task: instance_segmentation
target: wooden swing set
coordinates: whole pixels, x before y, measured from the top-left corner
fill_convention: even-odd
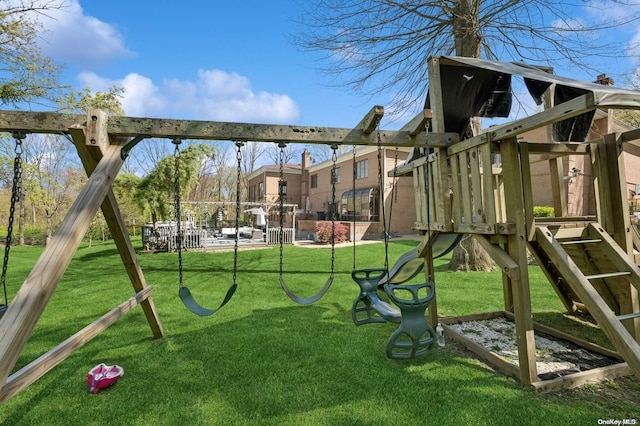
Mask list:
[[[424,260],[428,282],[434,278],[432,246],[440,234],[457,233],[472,234],[501,267],[503,278],[504,310],[497,313],[481,313],[472,318],[506,316],[516,323],[519,366],[511,366],[489,351],[473,347],[447,325],[471,318],[438,318],[436,299],[431,303],[428,314],[431,325],[444,322],[448,336],[462,340],[488,360],[518,378],[522,384],[545,390],[633,372],[640,377],[640,309],[638,305],[640,274],[632,259],[634,245],[628,211],[622,154],[624,145],[640,139],[640,129],[590,140],[575,138],[576,122],[598,109],[626,108],[640,110],[639,93],[560,78],[534,68],[513,64],[449,57],[433,57],[429,63],[430,76],[428,101],[424,110],[397,131],[376,130],[384,109],[376,105],[353,129],[306,126],[256,124],[107,116],[103,111],[91,110],[85,115],[32,112],[0,111],[0,131],[70,135],[89,178],[56,232],[0,320],[0,405],[29,385],[140,303],[154,338],[163,337],[163,329],[125,225],[112,190],[113,181],[131,149],[144,138],[246,141],[339,145],[376,145],[414,148],[414,155],[392,173],[413,175],[417,219],[416,228],[423,237],[417,251]],[[134,296],[18,371],[11,374],[28,339],[76,251],[99,207],[101,208],[134,290]],[[614,366],[543,382],[537,375],[534,334],[537,327],[532,319],[528,274],[527,249],[533,253],[569,312],[588,311],[613,343],[622,362]],[[500,116],[510,92],[511,76],[524,76],[526,86],[540,99],[554,100],[544,111],[469,137],[460,123],[468,123],[472,116]],[[597,208],[596,217],[568,217],[562,157],[586,155],[591,161]],[[534,159],[549,162],[557,217],[541,222],[534,220],[530,165]],[[528,143],[522,138],[526,132],[555,126],[572,129],[544,142]],[[468,90],[472,84],[480,84],[480,90]],[[571,336],[561,336],[576,342]]]

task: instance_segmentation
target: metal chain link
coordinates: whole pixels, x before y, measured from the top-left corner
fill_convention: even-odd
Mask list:
[[[8,298],[6,286],[6,278],[8,266],[10,250],[12,242],[13,226],[15,214],[15,208],[21,197],[22,191],[21,182],[22,184],[22,156],[23,150],[22,141],[25,137],[25,134],[21,132],[15,132],[13,135],[15,143],[14,173],[12,183],[12,191],[9,214],[9,220],[7,228],[7,236],[5,242],[5,246],[2,270],[0,277],[0,285],[2,286],[4,294],[4,304],[8,305]]]
[[[394,200],[397,204],[397,196],[398,192],[397,187],[397,174],[398,156],[398,152],[399,150],[397,145],[395,148],[394,165],[393,182],[394,196]],[[390,215],[391,217],[391,212]]]
[[[352,228],[353,248],[352,246],[353,256],[352,254],[353,262],[352,269],[356,270],[356,213],[356,196],[357,162],[356,160],[357,156],[356,149],[356,145],[353,145],[353,150],[352,163],[353,169],[352,178],[352,200],[353,204],[352,219]]]
[[[240,208],[241,186],[241,180],[242,170],[241,166],[242,158],[242,154],[241,149],[244,145],[241,141],[235,141],[236,149],[237,171],[236,194],[236,202],[235,233],[234,252],[233,275],[232,282],[236,285],[237,273],[238,254],[239,238],[239,228]]]
[[[282,192],[284,180],[284,157],[285,155],[284,150],[287,145],[283,142],[278,143],[279,151],[279,179],[278,186],[279,208],[279,224],[280,226],[278,235],[279,241],[279,261],[280,275],[283,271],[283,258],[284,242],[283,244],[284,233],[283,229],[284,225],[284,197]]]
[[[179,284],[181,288],[183,285],[183,272],[182,249],[182,245],[183,239],[181,221],[180,178],[180,149],[181,139],[173,139],[171,142],[175,144],[174,157],[174,203],[176,227],[177,227],[176,242],[177,246],[179,269]]]
[[[331,179],[332,184],[331,219],[332,232],[331,241],[331,277],[335,276],[334,275],[335,263],[335,230],[336,212],[337,208],[336,203],[336,181],[337,179],[336,174],[337,152],[338,146],[335,144],[331,145],[332,153],[332,170],[331,168],[332,181]]]

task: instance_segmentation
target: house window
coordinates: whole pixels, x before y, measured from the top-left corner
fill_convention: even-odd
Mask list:
[[[264,197],[264,182],[259,182],[258,185],[258,200],[262,200]]]
[[[366,159],[356,163],[356,179],[360,179],[367,178],[368,176],[368,159]]]
[[[335,167],[331,169],[331,183],[340,183],[340,169],[339,167]]]
[[[317,188],[318,184],[318,178],[317,174],[311,176],[311,180],[310,184],[311,188]]]
[[[379,221],[380,204],[378,188],[372,187],[361,189],[351,190],[343,193],[341,199],[342,212],[341,217],[342,220],[372,221]]]

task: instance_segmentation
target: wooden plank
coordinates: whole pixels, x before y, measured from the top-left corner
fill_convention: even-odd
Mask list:
[[[608,174],[609,185],[608,192],[608,202],[612,205],[613,225],[613,234],[611,229],[608,230],[620,247],[632,258],[633,254],[631,235],[629,231],[631,226],[629,211],[628,194],[623,150],[622,145],[617,135],[613,134],[604,135],[604,144],[606,156],[606,170]]]
[[[527,240],[531,240],[534,232],[534,220],[533,209],[534,205],[532,189],[531,166],[530,168],[528,145],[526,144],[520,144],[521,178],[522,178],[523,204],[524,211],[525,231],[527,236]]]
[[[123,163],[120,146],[112,145],[107,148],[104,157],[78,195],[72,206],[19,290],[0,323],[0,383],[4,383],[20,354],[59,282],[98,209],[106,196],[114,179]]]
[[[492,244],[486,236],[482,235],[475,235],[473,236],[476,240],[489,254],[492,258],[500,267],[503,273],[507,274],[510,278],[519,278],[520,274],[520,268],[517,262],[506,253],[502,247]]]
[[[429,100],[432,118],[432,132],[444,132],[445,126],[445,121],[443,106],[443,96],[440,69],[440,58],[436,57],[431,57],[428,61],[429,85]]]
[[[614,266],[618,270],[623,271],[627,271],[631,274],[627,277],[629,281],[636,289],[640,291],[640,271],[633,260],[613,239],[603,228],[596,224],[590,224],[588,228],[589,235],[596,239],[601,239],[604,243],[598,245],[603,251],[607,258]]]
[[[562,159],[549,159],[549,165],[554,212],[556,217],[564,217],[568,215],[567,192],[566,184],[564,178],[564,169]]]
[[[460,164],[460,155],[455,155],[450,158],[451,177],[452,187],[452,214],[454,222],[457,224],[461,224],[461,219],[464,215],[463,203],[464,195],[462,192],[461,180],[463,179],[462,170],[466,170],[466,167]]]
[[[480,158],[482,166],[482,187],[483,209],[485,216],[485,222],[489,224],[495,224],[497,221],[495,196],[493,186],[494,181],[493,177],[493,173],[491,153],[491,148],[490,144],[479,146]]]
[[[640,347],[633,337],[617,318],[613,312],[594,288],[584,277],[582,273],[573,261],[567,257],[561,245],[555,240],[550,232],[544,228],[537,228],[536,233],[536,238],[574,291],[589,310],[590,313],[607,336],[620,354],[629,365],[636,375],[640,376]]]
[[[13,374],[8,378],[0,391],[0,404],[2,404],[25,388],[33,383],[49,371],[66,359],[72,352],[86,344],[128,312],[137,305],[148,299],[152,293],[153,287],[146,287],[138,293],[107,313],[91,324],[81,330],[52,349]]]
[[[147,285],[146,281],[136,255],[135,250],[127,232],[125,222],[121,214],[113,191],[110,188],[101,207],[104,217],[133,287],[136,292],[142,291]],[[107,147],[91,143],[87,144],[85,135],[82,129],[70,129],[75,144],[81,161],[88,176],[92,174],[103,155],[103,151]],[[152,299],[148,298],[142,304],[142,308],[148,323],[155,338],[161,338],[164,334],[158,314]],[[104,139],[107,139],[104,126],[101,131]],[[88,116],[94,116],[95,111],[89,111]]]
[[[597,218],[598,222],[609,232],[613,233],[614,227],[613,207],[609,201],[609,196],[608,191],[611,186],[609,180],[609,175],[607,171],[606,148],[601,144],[594,144],[590,144],[591,157],[591,161]]]
[[[620,363],[612,365],[575,373],[565,376],[543,381],[539,381],[532,383],[532,387],[538,392],[553,392],[564,389],[568,389],[582,386],[589,383],[595,383],[616,378],[630,375],[632,372],[627,363]]]
[[[403,131],[407,131],[410,135],[415,136],[425,131],[427,122],[431,120],[432,114],[430,109],[425,109],[419,113],[415,116],[398,130]]]
[[[520,141],[521,144],[526,144],[530,154],[548,154],[571,155],[588,155],[588,145],[580,142],[551,142],[547,143],[541,142],[528,142]]]
[[[453,157],[458,159],[459,163],[459,175],[460,183],[459,204],[461,209],[460,224],[471,224],[473,215],[472,206],[472,196],[469,175],[468,150]]]
[[[412,173],[413,188],[414,196],[414,202],[416,214],[416,220],[420,222],[426,222],[426,208],[425,203],[426,189],[424,186],[424,181],[420,172],[424,168],[416,168],[414,173]]]
[[[312,126],[284,125],[219,122],[209,121],[111,116],[108,121],[107,130],[110,136],[127,137],[135,137],[141,135],[152,138],[174,139],[223,140],[320,144],[377,145],[377,136],[359,129]],[[22,130],[31,133],[44,133],[67,134],[70,127],[85,127],[85,116],[55,113],[0,111],[0,131]],[[412,135],[407,131],[380,130],[380,136],[383,146],[428,147],[445,147],[458,140],[458,135],[454,133],[437,133],[431,132]]]
[[[505,182],[505,191],[507,214],[508,221],[514,223],[516,227],[516,233],[507,236],[507,251],[510,257],[520,266],[520,273],[518,279],[510,277],[513,299],[520,371],[520,379],[523,384],[528,385],[537,381],[537,371],[534,335],[531,306],[531,298],[529,286],[527,248],[527,233],[524,209],[525,204],[520,166],[519,149],[517,139],[513,138],[500,144],[503,166],[503,174]],[[507,300],[504,306],[508,306]]]
[[[454,223],[454,232],[459,233],[482,234],[495,234],[496,232],[495,225],[492,225],[480,223]]]
[[[486,217],[485,213],[480,170],[480,160],[479,149],[472,149],[468,154],[469,156],[470,174],[472,209],[472,216],[470,217],[471,223],[486,223]]]
[[[377,134],[367,134],[363,131],[358,129],[338,128],[314,126],[282,125],[219,122],[125,117],[110,117],[108,131],[110,135],[130,137],[140,135],[145,135],[152,138],[222,140],[274,142],[321,144],[372,145],[377,145]],[[429,146],[448,146],[458,135],[452,134],[429,133],[422,135],[418,138],[411,135],[407,132],[380,130],[381,145],[388,146],[422,147]]]
[[[440,319],[441,323],[450,325],[455,324],[463,323],[473,321],[483,321],[491,319],[500,318],[504,317],[504,311],[490,311],[488,312],[477,313],[450,317],[443,317]]]
[[[448,154],[452,155],[456,153],[482,144],[488,141],[500,141],[516,137],[516,136],[543,126],[571,118],[596,108],[593,93],[588,93],[534,115],[509,123],[492,127],[485,132],[461,142],[455,143],[448,148]]]
[[[355,129],[361,130],[365,135],[369,135],[375,130],[376,130],[384,114],[384,107],[377,105],[371,109],[355,127]]]

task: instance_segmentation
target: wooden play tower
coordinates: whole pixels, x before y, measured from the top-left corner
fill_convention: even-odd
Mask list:
[[[638,297],[640,270],[635,262],[634,250],[640,249],[630,218],[623,148],[640,138],[640,130],[636,129],[619,134],[611,133],[588,140],[589,131],[596,111],[640,108],[640,93],[561,78],[522,64],[490,62],[466,58],[441,57],[430,59],[429,110],[423,115],[431,132],[463,132],[470,118],[476,116],[494,117],[509,114],[511,78],[520,76],[533,97],[545,104],[545,110],[529,117],[498,126],[445,147],[426,148],[398,171],[413,175],[417,210],[417,227],[425,236],[423,243],[425,257],[429,260],[429,237],[442,233],[470,233],[502,268],[503,277],[504,311],[440,320],[446,324],[502,316],[515,320],[519,368],[506,362],[487,349],[479,347],[447,326],[448,334],[526,384],[545,390],[575,385],[632,372],[640,377],[640,311]],[[532,319],[527,252],[532,254],[569,312],[589,312],[617,350],[616,354],[534,323]],[[537,372],[534,336],[536,329],[627,362],[544,381],[540,380]],[[590,165],[596,212],[594,216],[571,216],[567,214],[567,174],[564,170],[563,157],[584,156]],[[553,218],[534,218],[531,163],[548,162],[555,214]],[[528,142],[527,136],[545,134],[545,142]],[[431,322],[437,321],[437,310],[431,309]]]
[[[504,312],[476,315],[482,317],[501,315],[515,320],[520,367],[511,366],[487,350],[477,349],[485,358],[519,378],[523,384],[541,388],[553,388],[632,372],[640,377],[640,310],[638,305],[639,271],[633,260],[634,243],[627,205],[625,170],[621,157],[624,144],[640,139],[640,129],[586,141],[577,131],[592,120],[594,111],[619,108],[640,109],[640,93],[559,78],[534,67],[461,58],[437,57],[430,60],[429,98],[425,110],[396,132],[377,128],[384,110],[376,106],[352,129],[306,126],[255,124],[106,116],[102,111],[92,110],[86,115],[6,111],[0,111],[0,132],[65,134],[71,138],[89,178],[53,237],[0,320],[0,404],[42,376],[136,305],[141,304],[154,338],[163,337],[163,329],[114,196],[111,186],[129,151],[145,138],[275,142],[317,144],[402,146],[414,148],[414,154],[396,173],[413,175],[417,216],[416,227],[424,237],[419,247],[429,276],[433,275],[431,241],[439,233],[471,233],[499,264],[503,273]],[[99,207],[104,214],[135,292],[129,299],[17,372],[13,368]],[[564,377],[544,383],[538,377],[535,356],[535,325],[532,319],[528,272],[528,251],[534,254],[568,311],[588,311],[608,336],[622,362],[614,366]],[[562,157],[572,155],[586,156],[591,164],[597,211],[594,217],[568,217]],[[546,99],[546,110],[467,138],[465,129],[472,116],[501,116],[510,108],[511,78],[521,76],[536,100]],[[556,217],[539,222],[533,216],[530,164],[535,159],[549,162]],[[544,142],[528,143],[524,138],[528,132],[543,128],[555,129]],[[439,320],[434,302],[429,314],[432,325]],[[439,319],[447,325],[465,318]],[[459,338],[449,326],[446,330],[451,337]]]

